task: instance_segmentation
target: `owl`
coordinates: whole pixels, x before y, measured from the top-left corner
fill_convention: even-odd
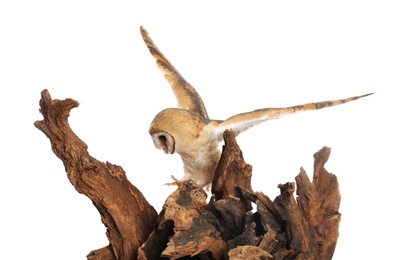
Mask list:
[[[151,54],[155,59],[158,67],[162,72],[165,78],[170,84],[177,100],[177,108],[167,108],[158,113],[153,120],[149,128],[149,132],[156,148],[161,150],[167,154],[171,154],[175,153],[179,154],[183,162],[184,174],[182,181],[192,179],[198,184],[200,188],[207,187],[212,183],[214,173],[221,155],[219,148],[219,144],[223,139],[223,134],[225,130],[230,129],[237,135],[250,128],[265,121],[272,119],[277,119],[283,116],[300,112],[320,109],[346,103],[373,94],[369,94],[336,100],[311,103],[287,107],[275,108],[265,108],[235,115],[225,120],[213,120],[209,118],[203,102],[200,96],[191,84],[186,81],[156,46],[145,29],[142,26],[140,29],[142,37]]]

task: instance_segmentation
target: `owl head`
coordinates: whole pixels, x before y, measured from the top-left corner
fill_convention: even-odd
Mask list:
[[[150,125],[149,132],[156,148],[163,150],[167,154],[172,154],[176,152],[180,154],[191,144],[187,143],[186,140],[193,140],[197,139],[203,127],[207,124],[209,120],[185,109],[175,108],[169,108],[164,110],[163,110],[157,114]]]

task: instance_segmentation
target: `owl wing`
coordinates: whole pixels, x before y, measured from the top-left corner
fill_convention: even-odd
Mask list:
[[[169,82],[178,102],[178,107],[191,111],[203,117],[208,118],[207,112],[203,102],[200,96],[190,83],[186,81],[156,46],[153,41],[149,36],[147,31],[142,27],[140,29],[142,37],[150,52],[156,60],[157,65],[164,75],[167,81]]]
[[[272,119],[277,119],[283,116],[300,112],[320,109],[333,106],[342,104],[356,100],[372,94],[371,92],[370,94],[352,97],[344,99],[311,103],[287,107],[279,108],[271,108],[259,109],[254,111],[238,114],[227,119],[223,121],[216,121],[214,129],[215,129],[215,133],[221,141],[223,133],[226,129],[232,129],[236,135],[246,130],[251,127],[256,125],[262,122]]]

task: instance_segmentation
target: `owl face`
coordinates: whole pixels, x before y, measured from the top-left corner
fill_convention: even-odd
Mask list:
[[[175,150],[175,141],[174,137],[170,134],[166,132],[161,131],[159,132],[150,132],[152,139],[156,148],[159,149],[163,150],[165,154],[173,154]]]

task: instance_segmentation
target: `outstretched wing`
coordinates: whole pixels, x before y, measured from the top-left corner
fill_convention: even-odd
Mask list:
[[[357,96],[344,99],[329,101],[310,103],[294,106],[279,108],[270,108],[260,109],[253,111],[239,114],[231,117],[222,122],[216,121],[215,128],[216,134],[218,138],[222,137],[223,132],[227,129],[231,129],[237,134],[241,133],[249,128],[258,124],[265,121],[272,119],[277,119],[283,116],[300,112],[312,110],[316,110],[324,108],[342,104],[362,98],[372,94],[374,94],[370,93],[365,95]]]
[[[203,102],[201,98],[197,92],[180,74],[156,46],[153,41],[149,36],[147,31],[142,27],[140,29],[142,37],[148,48],[150,52],[156,60],[157,65],[164,75],[164,77],[168,80],[175,95],[178,103],[178,107],[191,111],[203,117],[208,118],[207,112]]]

